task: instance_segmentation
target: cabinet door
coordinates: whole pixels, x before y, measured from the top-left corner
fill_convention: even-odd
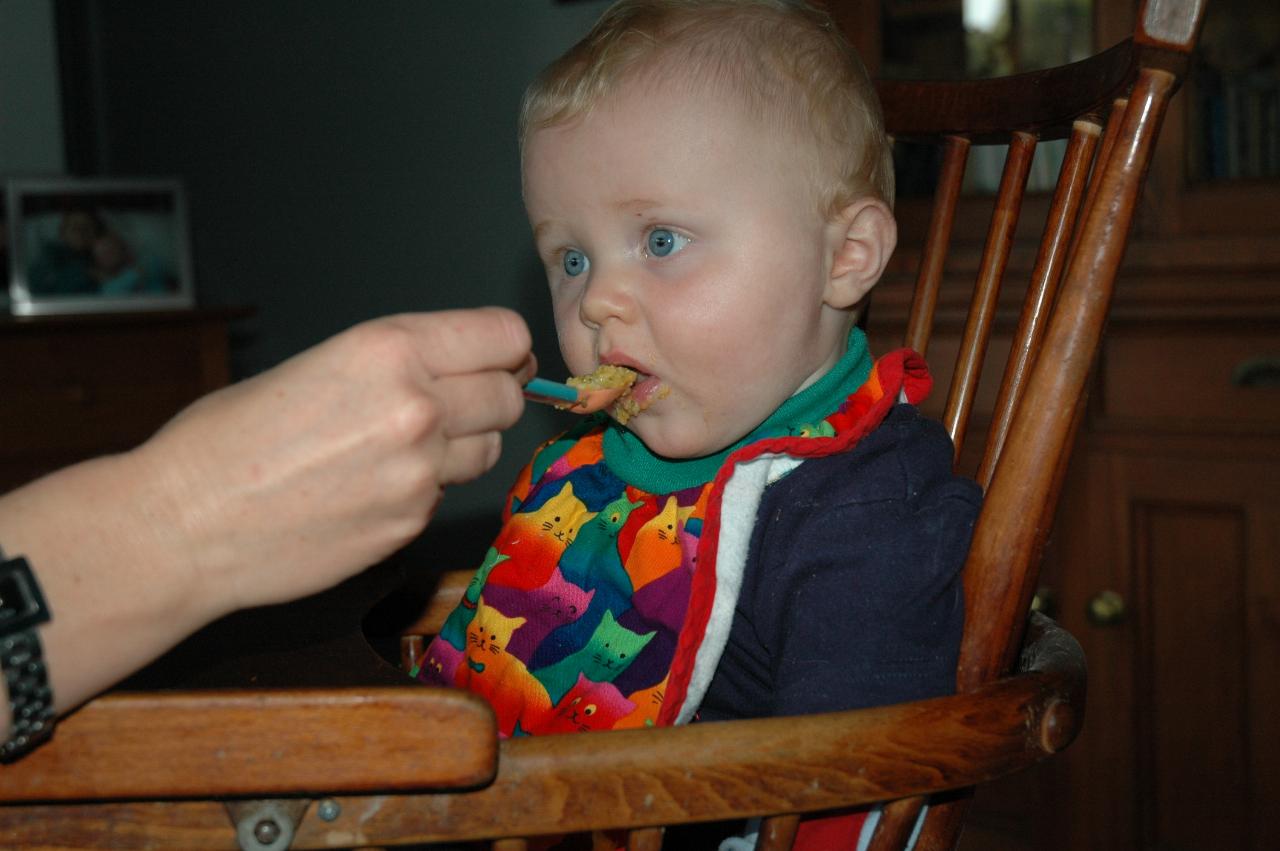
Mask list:
[[[1231,458],[1211,457],[1229,448],[1204,441],[1200,451],[1156,452],[1108,449],[1087,452],[1086,487],[1073,492],[1072,521],[1061,529],[1059,542],[1072,575],[1061,577],[1064,622],[1083,643],[1089,662],[1089,698],[1084,732],[1067,755],[1070,847],[1105,849],[1259,849],[1280,847],[1280,828],[1267,811],[1280,799],[1280,715],[1275,712],[1280,664],[1280,457],[1243,460],[1237,450]],[[1116,595],[1100,607],[1101,593]]]

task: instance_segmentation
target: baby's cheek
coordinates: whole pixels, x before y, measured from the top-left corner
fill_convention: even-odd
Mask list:
[[[557,323],[557,331],[561,354],[569,370],[570,374],[579,375],[591,372],[595,366],[591,340],[585,329],[571,327],[564,327]]]

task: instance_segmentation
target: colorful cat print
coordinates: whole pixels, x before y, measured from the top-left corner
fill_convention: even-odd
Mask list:
[[[625,563],[625,567],[634,589],[638,590],[666,573],[679,567],[682,559],[682,553],[678,525],[677,500],[673,497],[668,497],[661,512],[643,525],[637,533]]]
[[[418,667],[411,670],[410,675],[427,684],[454,686],[457,681],[457,671],[464,658],[464,652],[448,642],[437,639],[428,646]]]
[[[550,632],[582,617],[595,595],[596,591],[587,591],[566,581],[558,566],[543,586],[528,591],[493,583],[486,586],[486,602],[509,617],[524,617],[527,621],[516,630],[506,650],[520,658],[529,658]]]
[[[566,580],[593,593],[592,602],[582,617],[552,632],[531,659],[531,668],[546,667],[582,647],[595,631],[606,613],[619,614],[629,608],[632,590],[630,579],[623,566],[618,549],[618,537],[632,511],[643,503],[633,502],[625,493],[597,513],[561,557],[560,568]]]
[[[500,734],[509,735],[519,722],[525,729],[549,711],[551,704],[545,689],[537,679],[530,675],[522,661],[506,652],[506,646],[515,630],[524,623],[525,618],[509,618],[487,605],[483,596],[479,598],[474,616],[467,629],[467,645],[463,661],[456,672],[455,685],[467,688],[486,698],[494,707]]]
[[[440,632],[439,637],[457,649],[462,651],[466,642],[466,629],[472,618],[483,586],[494,567],[504,561],[509,560],[509,556],[501,555],[495,548],[490,547],[481,565],[471,580],[458,607],[451,612]]]
[[[510,560],[498,567],[491,576],[493,583],[528,590],[540,587],[547,581],[561,554],[573,543],[583,524],[589,521],[593,515],[574,494],[572,483],[565,483],[553,496],[534,510],[514,514],[495,543],[495,548]]]
[[[605,611],[599,625],[585,646],[573,654],[548,667],[534,670],[532,675],[542,683],[553,703],[558,702],[581,674],[596,682],[612,682],[630,666],[656,633],[651,632],[640,635],[619,625],[610,611]]]
[[[601,683],[590,680],[583,674],[579,674],[577,682],[556,704],[546,716],[526,732],[531,735],[538,735],[609,730],[615,728],[621,720],[635,711],[636,705],[621,694],[612,683]]]
[[[637,633],[653,632],[654,637],[616,682],[624,693],[639,689],[664,677],[669,667],[684,620],[691,591],[692,574],[684,569],[670,571],[637,591],[632,598],[633,606],[619,617],[619,624]]]
[[[654,726],[662,705],[666,683],[665,677],[663,681],[654,686],[628,694],[627,698],[635,707],[632,712],[618,721],[614,729],[622,729]]]

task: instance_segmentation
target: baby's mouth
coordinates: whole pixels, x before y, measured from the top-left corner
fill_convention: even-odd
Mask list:
[[[643,412],[653,404],[667,395],[670,390],[657,376],[637,372],[636,380],[614,404],[610,410],[610,414],[620,425],[625,425],[633,418]]]
[[[637,379],[630,389],[628,395],[643,407],[656,400],[655,396],[664,386],[659,377],[642,373],[637,373]]]
[[[621,395],[610,405],[609,412],[619,424],[625,425],[629,420],[669,393],[669,388],[656,376],[644,373],[632,366],[619,363],[602,363],[589,375],[571,377],[568,381],[570,385],[587,390],[606,391],[612,388],[621,390]]]

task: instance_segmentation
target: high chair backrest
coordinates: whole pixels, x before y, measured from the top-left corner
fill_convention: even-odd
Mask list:
[[[945,83],[883,81],[879,85],[888,129],[895,139],[941,145],[941,169],[905,335],[905,346],[926,353],[969,151],[973,144],[1006,144],[1008,151],[945,405],[944,422],[960,456],[963,448],[1037,142],[1064,137],[1068,140],[976,474],[987,493],[965,568],[966,623],[956,681],[962,693],[1010,672],[1022,639],[1040,560],[1083,405],[1087,379],[1097,353],[1117,275],[1167,103],[1181,82],[1203,17],[1205,0],[1148,0],[1141,6],[1133,39],[1073,65],[1001,79]],[[919,848],[949,847],[957,834],[963,803],[931,808]],[[907,816],[917,807],[905,802],[895,805]]]
[[[977,475],[987,495],[965,570],[967,623],[957,683],[964,690],[1011,669],[1035,577],[1035,566],[1049,526],[1090,369],[1095,358],[1136,207],[1167,103],[1180,83],[1203,14],[1204,0],[1149,0],[1142,6],[1134,38],[1074,65],[1000,79],[947,83],[883,82],[879,85],[888,127],[895,139],[936,142],[944,147],[941,172],[904,343],[922,353],[926,352],[969,146],[976,143],[1008,143],[1008,153],[946,403],[944,421],[959,454],[962,450],[1037,142],[1066,136],[1068,142]]]

